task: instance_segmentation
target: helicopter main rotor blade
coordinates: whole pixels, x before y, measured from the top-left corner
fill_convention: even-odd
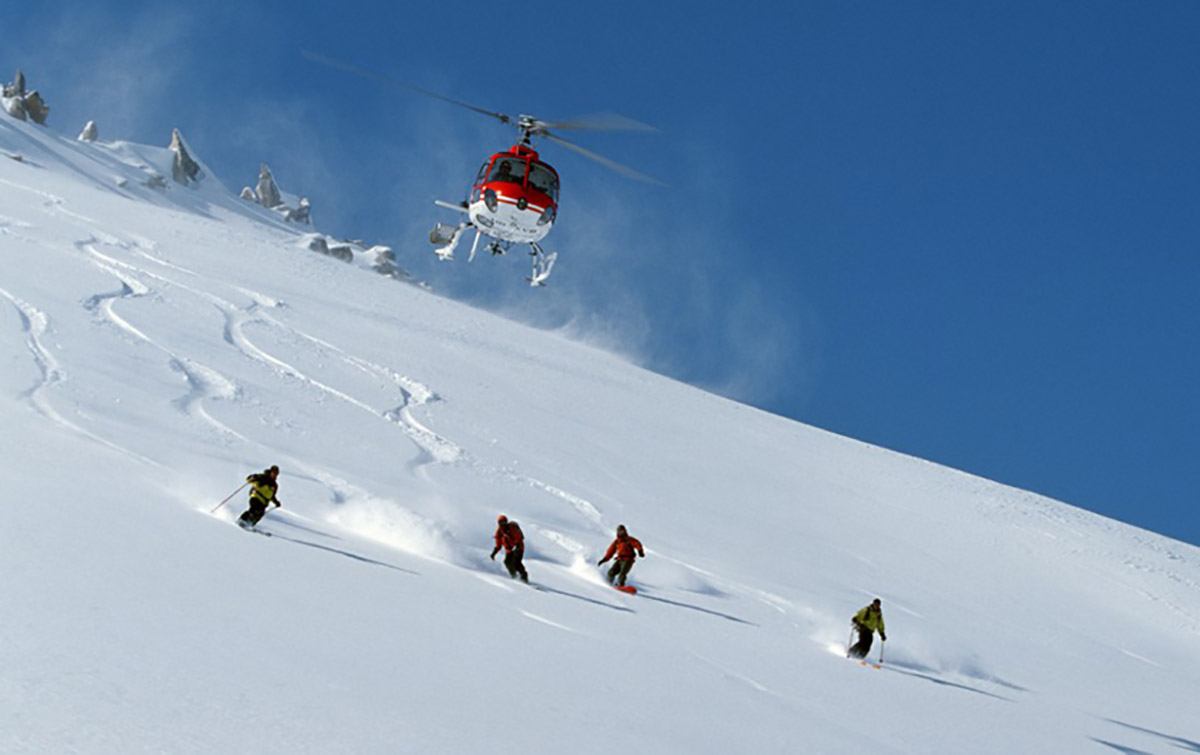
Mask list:
[[[578,118],[562,122],[548,122],[538,121],[538,125],[545,129],[568,130],[636,131],[660,131],[657,127],[649,125],[616,113],[607,112]]]
[[[506,124],[511,123],[511,117],[505,114],[491,111],[469,104],[423,88],[399,79],[352,64],[340,61],[302,48],[300,53],[310,60],[364,77],[409,90],[497,119]]]
[[[583,148],[554,134],[547,131],[542,131],[541,135],[581,155],[597,162],[620,174],[632,179],[647,183],[663,186],[667,185],[659,180]]]

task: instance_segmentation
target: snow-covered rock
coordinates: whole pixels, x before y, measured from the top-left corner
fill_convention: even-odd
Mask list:
[[[272,210],[282,204],[281,194],[276,184],[273,176],[267,164],[263,163],[260,167],[259,177],[255,190],[257,201],[263,206]]]
[[[11,116],[20,120],[31,120],[38,124],[45,124],[49,114],[50,109],[36,90],[27,90],[25,76],[18,69],[12,83],[4,85],[0,96],[4,109]]]
[[[177,184],[186,186],[190,184],[198,182],[203,178],[204,174],[199,164],[192,158],[178,129],[173,129],[171,141],[168,148],[174,155],[172,167],[172,175]]]
[[[259,177],[255,188],[244,187],[240,195],[244,199],[257,202],[267,209],[273,210],[282,216],[287,221],[300,224],[311,225],[311,204],[307,197],[300,197],[296,202],[294,207],[290,206],[267,164],[263,163],[260,167]]]

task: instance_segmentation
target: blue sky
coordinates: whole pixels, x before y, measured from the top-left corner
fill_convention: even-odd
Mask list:
[[[614,349],[657,371],[829,430],[1021,487],[1194,543],[1200,543],[1197,333],[1200,329],[1200,4],[1193,2],[884,2],[515,6],[495,3],[385,4],[348,1],[339,4],[251,3],[39,3],[7,17],[2,70],[20,67],[52,106],[50,128],[73,136],[88,118],[97,120],[102,138],[166,144],[175,126],[231,190],[254,182],[259,162],[268,162],[285,190],[310,197],[321,229],[393,247],[404,265],[450,295]],[[611,110],[661,127],[658,134],[575,134],[577,143],[664,180],[666,188],[632,182],[547,143],[542,151],[564,180],[559,222],[545,245],[561,254],[550,288],[528,291],[524,256],[436,264],[425,236],[434,220],[451,220],[431,199],[459,200],[483,158],[511,143],[515,134],[483,117],[307,61],[302,46],[492,109],[556,120]]]

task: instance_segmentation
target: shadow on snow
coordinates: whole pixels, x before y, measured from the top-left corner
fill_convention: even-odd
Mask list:
[[[892,672],[925,680],[938,685],[959,689],[1003,701],[1010,702],[1016,702],[1013,699],[975,688],[967,685],[938,678],[930,674],[912,670],[907,670],[900,664],[890,662],[883,665],[882,669],[892,671]]]
[[[699,612],[722,618],[734,622],[751,626],[759,626],[756,623],[728,614],[694,605],[649,595],[644,592],[639,592],[638,597],[642,599],[654,601]]]
[[[1159,738],[1183,750],[1200,753],[1200,742],[1195,741],[1149,729],[1109,718],[1102,719],[1127,729],[1143,733]]]

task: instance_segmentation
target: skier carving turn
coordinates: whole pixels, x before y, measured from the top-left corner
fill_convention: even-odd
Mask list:
[[[277,508],[281,506],[281,502],[277,498],[279,466],[273,465],[261,473],[251,474],[245,480],[251,485],[249,503],[249,508],[239,517],[238,524],[245,529],[253,529],[266,513],[269,504],[273,503]]]

